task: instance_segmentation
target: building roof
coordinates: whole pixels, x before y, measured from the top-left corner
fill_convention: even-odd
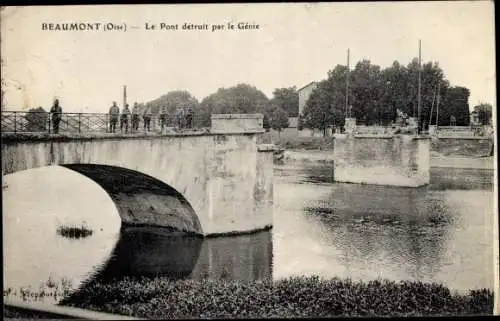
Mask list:
[[[317,84],[317,82],[315,81],[311,81],[311,82],[298,89],[297,91],[300,91],[305,88],[308,87],[313,84]]]

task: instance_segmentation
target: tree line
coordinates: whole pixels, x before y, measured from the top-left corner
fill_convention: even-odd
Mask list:
[[[346,76],[349,82],[348,98],[351,115],[365,125],[388,125],[395,121],[397,108],[410,116],[417,116],[418,72],[419,67],[418,59],[414,58],[409,64],[405,66],[396,61],[390,66],[384,69],[365,59],[358,62],[350,72],[346,66],[338,65],[327,73],[327,78],[319,82],[306,103],[301,116],[299,113],[297,87],[275,88],[271,100],[260,90],[254,86],[242,83],[228,88],[221,88],[199,101],[190,92],[183,90],[173,90],[153,100],[139,103],[141,110],[147,106],[151,107],[153,115],[158,114],[162,106],[166,106],[169,113],[174,115],[178,108],[191,108],[194,115],[202,125],[209,126],[211,114],[236,113],[262,113],[264,117],[264,127],[268,129],[272,128],[279,131],[289,126],[289,117],[299,117],[299,128],[304,127],[324,130],[331,125],[343,127],[346,114]],[[456,120],[456,125],[469,126],[469,109],[468,100],[470,93],[469,89],[459,86],[451,86],[443,71],[435,61],[422,64],[421,75],[421,116],[419,125],[423,128],[436,123],[436,106],[439,99],[439,126],[449,125],[452,115]],[[491,118],[492,106],[484,103],[475,107],[481,122],[486,123]],[[42,126],[34,116],[26,116],[36,126]],[[45,111],[41,106],[31,111]]]
[[[248,113],[260,113],[264,115],[264,128],[268,129],[272,128],[279,131],[289,126],[289,121],[288,117],[297,116],[298,112],[298,94],[295,87],[285,88],[278,88],[273,92],[273,96],[270,100],[262,91],[251,85],[242,83],[232,87],[226,88],[221,88],[199,101],[190,93],[184,90],[174,90],[156,99],[147,102],[142,105],[151,107],[152,114],[158,114],[161,106],[166,106],[169,114],[174,114],[178,108],[191,108],[195,118],[198,118],[200,124],[206,126],[210,126],[211,114]]]
[[[391,66],[384,69],[365,59],[358,62],[350,72],[346,66],[338,65],[327,73],[327,78],[319,82],[306,103],[300,122],[304,127],[321,129],[325,129],[330,125],[343,126],[346,114],[350,108],[352,117],[360,123],[367,125],[388,125],[395,121],[397,108],[410,116],[418,117],[418,79],[419,67],[418,58],[414,58],[409,64],[405,66],[395,60]],[[444,73],[437,62],[427,62],[422,64],[421,71],[421,89],[420,128],[427,128],[429,123],[436,124],[436,110],[439,99],[439,115],[438,122],[440,126],[449,125],[452,115],[456,120],[456,126],[469,126],[469,106],[468,101],[470,93],[469,89],[461,86],[451,86]],[[350,86],[347,95],[349,104],[346,109],[346,77]]]

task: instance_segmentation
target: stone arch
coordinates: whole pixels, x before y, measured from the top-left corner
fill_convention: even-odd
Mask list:
[[[190,204],[183,195],[169,185],[157,179],[143,173],[121,167],[96,164],[60,164],[58,165],[73,170],[91,179],[103,188],[108,194],[115,204],[122,221],[122,226],[151,226],[167,228],[173,231],[182,232],[190,234],[203,235],[203,231],[198,216]]]

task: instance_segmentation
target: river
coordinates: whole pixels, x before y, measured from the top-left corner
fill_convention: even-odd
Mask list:
[[[6,175],[3,193],[4,261],[4,291],[10,287],[16,295],[21,287],[36,291],[48,281],[64,283],[74,289],[90,279],[164,275],[174,279],[189,278],[218,278],[252,280],[267,278],[279,279],[294,275],[314,275],[362,280],[384,279],[397,280],[417,280],[442,283],[454,290],[462,291],[479,288],[493,289],[493,172],[489,170],[465,170],[441,167],[431,169],[431,185],[421,188],[400,188],[365,185],[332,183],[331,163],[294,161],[275,166],[274,226],[272,230],[243,236],[210,238],[180,237],[167,234],[160,229],[122,229],[117,211],[112,201],[98,185],[79,174],[63,167],[53,166]],[[90,237],[75,239],[62,238],[56,231],[58,227],[84,224],[94,231]]]

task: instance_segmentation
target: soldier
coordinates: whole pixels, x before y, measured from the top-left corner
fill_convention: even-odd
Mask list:
[[[177,113],[178,130],[183,128],[184,120],[184,109],[182,108],[178,108]]]
[[[54,133],[57,134],[58,134],[59,130],[59,124],[61,120],[62,114],[62,109],[60,105],[59,104],[59,100],[55,98],[54,103],[50,111],[53,125]]]
[[[146,107],[143,114],[144,126],[144,130],[145,132],[147,128],[148,133],[150,131],[150,127],[151,119],[152,115],[151,108],[150,106],[146,106]]]
[[[188,128],[192,128],[193,116],[193,112],[192,108],[188,108],[186,115],[186,127]]]
[[[163,129],[167,127],[167,121],[168,111],[166,106],[164,104],[160,109],[160,115],[161,127],[161,131],[163,131]]]
[[[131,118],[132,126],[132,131],[137,131],[139,126],[139,116],[140,110],[137,102],[135,102],[132,111],[132,120]]]
[[[109,112],[110,118],[110,132],[115,133],[116,131],[116,125],[118,121],[119,115],[119,109],[115,101],[113,104],[110,108]]]
[[[130,113],[129,105],[127,104],[126,104],[122,111],[122,113],[120,119],[120,128],[121,132],[123,132],[123,128],[125,125],[125,131],[127,134],[129,123],[128,125],[128,120]]]

